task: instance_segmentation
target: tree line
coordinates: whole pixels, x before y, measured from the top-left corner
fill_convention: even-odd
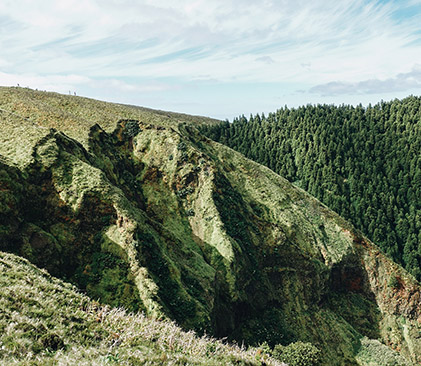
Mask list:
[[[216,125],[204,125],[200,127],[202,133],[214,140],[223,143],[271,169],[316,197],[332,209],[351,222],[377,244],[387,254],[402,265],[420,281],[421,275],[421,97],[411,96],[405,99],[386,102],[382,101],[374,106],[326,105],[309,105],[296,108],[284,107],[267,116],[256,114],[247,118],[243,115],[230,122],[226,121]]]

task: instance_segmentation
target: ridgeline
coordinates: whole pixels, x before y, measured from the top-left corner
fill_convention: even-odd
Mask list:
[[[102,330],[88,324],[99,314],[91,305],[74,307],[59,297],[48,306],[33,297],[31,288],[41,292],[51,287],[32,275],[37,269],[18,257],[2,253],[5,269],[1,273],[5,285],[16,278],[28,283],[18,292],[9,285],[1,286],[3,335],[0,356],[5,363],[44,362],[49,356],[54,360],[89,360],[92,344],[99,349],[93,356],[99,363],[105,357],[113,362],[135,362],[185,364],[189,362],[189,348],[167,339],[164,330],[145,342],[141,325],[130,328],[130,335],[121,336],[120,324],[157,321],[157,326],[173,320],[185,331],[193,330],[199,335],[208,334],[252,348],[246,351],[206,340],[195,364],[274,364],[282,361],[292,365],[409,365],[421,362],[420,285],[414,277],[393,261],[349,223],[309,194],[267,168],[202,135],[196,128],[204,124],[218,125],[219,121],[97,101],[89,99],[17,88],[0,88],[0,250],[23,257],[57,277],[61,287],[53,292],[72,291],[70,283],[101,304],[124,308],[139,315],[120,316],[117,310],[105,310],[118,315],[114,326]],[[15,332],[10,319],[24,319],[31,312],[30,320],[22,322],[23,332]],[[42,314],[52,308],[58,308],[61,319],[47,318]],[[163,348],[158,362],[149,346]],[[66,319],[78,307],[85,313]],[[87,338],[82,333],[87,327],[90,334]],[[223,353],[214,353],[214,346]]]

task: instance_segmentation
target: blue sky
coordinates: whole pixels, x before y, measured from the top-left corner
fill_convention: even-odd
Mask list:
[[[223,0],[1,0],[0,5],[0,85],[18,85],[63,93],[75,92],[79,95],[105,100],[225,119],[231,119],[238,115],[273,111],[282,106],[297,106],[310,103],[365,104],[421,93],[421,0],[281,0],[275,1]]]

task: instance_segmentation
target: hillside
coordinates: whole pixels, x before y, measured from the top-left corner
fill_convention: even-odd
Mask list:
[[[412,96],[401,100],[383,102],[366,108],[359,106],[308,105],[300,108],[282,108],[266,116],[254,115],[248,119],[243,116],[235,119],[232,124],[227,122],[215,125],[205,125],[200,129],[205,135],[238,151],[257,162],[265,165],[307,191],[354,224],[396,261],[401,264],[420,281],[421,275],[421,98]]]
[[[51,276],[45,271],[14,255],[0,252],[0,302],[2,311],[0,313],[0,364],[5,365],[87,365],[91,366],[108,364],[155,365],[169,364],[174,365],[261,365],[262,361],[269,365],[281,365],[281,363],[260,353],[258,349],[245,351],[236,346],[230,346],[209,337],[198,338],[191,332],[184,332],[172,322],[152,320],[141,314],[130,314],[121,309],[114,309],[102,306],[78,292],[76,288]]]
[[[150,318],[175,320],[181,327],[250,345],[267,342],[270,347],[301,341],[311,343],[321,351],[322,365],[401,365],[421,362],[420,285],[410,274],[383,255],[381,251],[350,224],[305,192],[270,170],[201,135],[194,125],[216,121],[169,114],[75,97],[13,88],[1,88],[0,93],[1,122],[0,145],[0,249],[23,256],[52,274],[76,285],[89,296],[104,303],[146,313]]]

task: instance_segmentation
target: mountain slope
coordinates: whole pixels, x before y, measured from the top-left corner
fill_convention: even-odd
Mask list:
[[[128,314],[124,310],[103,307],[81,294],[71,285],[61,281],[32,265],[27,261],[14,255],[0,252],[0,364],[5,365],[102,365],[106,364],[157,365],[167,364],[176,365],[261,365],[262,361],[270,365],[281,365],[277,361],[258,353],[258,349],[245,351],[236,346],[230,346],[206,337],[198,338],[191,332],[185,333],[173,323],[166,321],[156,321],[141,315]]]
[[[143,310],[152,317],[175,319],[182,327],[255,345],[265,341],[271,346],[300,341],[311,342],[322,351],[323,365],[372,365],[387,365],[375,353],[386,354],[381,343],[370,340],[378,339],[391,348],[400,352],[406,363],[421,361],[420,314],[420,285],[406,272],[383,255],[380,250],[344,220],[306,193],[266,168],[245,158],[241,154],[201,136],[193,125],[195,120],[166,117],[152,111],[145,115],[134,108],[53,94],[7,89],[0,102],[2,127],[0,148],[1,222],[0,248],[23,256],[55,275],[75,283],[92,297],[112,305],[122,305],[131,310]],[[60,115],[71,116],[62,124]]]
[[[267,116],[261,115],[237,118],[231,123],[224,123],[202,126],[202,132],[216,141],[223,143],[271,169],[312,194],[338,213],[352,222],[397,262],[401,264],[420,281],[421,278],[421,98],[412,96],[401,100],[383,102],[367,107],[357,106],[309,105],[297,108],[282,108]]]

